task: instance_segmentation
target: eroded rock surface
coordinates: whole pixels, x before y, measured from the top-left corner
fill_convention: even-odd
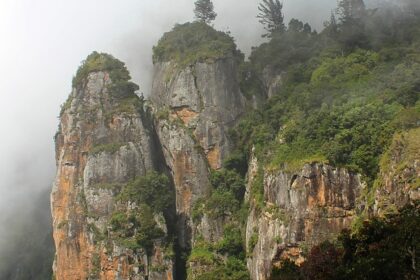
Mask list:
[[[183,69],[178,68],[174,62],[160,62],[155,64],[155,70],[151,100],[156,112],[156,126],[167,164],[173,176],[176,190],[176,205],[178,218],[179,239],[181,247],[190,249],[193,236],[191,214],[192,207],[197,200],[208,195],[210,191],[209,174],[211,169],[221,169],[223,161],[232,149],[227,133],[245,111],[245,100],[240,91],[237,79],[237,66],[234,60],[230,58],[216,60],[211,63],[197,63]]]
[[[148,279],[172,279],[172,260],[166,258],[159,243],[155,244],[152,256],[147,257],[144,252],[134,251],[113,240],[107,238],[109,231],[108,224],[116,205],[115,198],[122,186],[138,176],[145,175],[147,171],[158,169],[158,148],[155,144],[152,122],[139,104],[139,98],[133,95],[128,99],[116,100],[110,93],[111,80],[108,73],[99,71],[88,75],[81,86],[74,88],[62,112],[59,132],[56,137],[57,173],[51,197],[56,256],[54,271],[56,279]],[[148,271],[154,266],[160,268],[159,272]],[[161,227],[166,228],[165,222]]]
[[[264,177],[264,200],[263,205],[257,205],[256,201],[250,197],[251,211],[248,217],[246,232],[247,248],[251,256],[248,260],[248,268],[253,280],[264,280],[270,277],[272,266],[286,258],[292,259],[298,264],[303,261],[302,251],[325,240],[331,239],[340,233],[342,229],[349,227],[356,214],[356,201],[363,186],[359,176],[341,168],[334,168],[328,165],[316,164],[307,164],[297,172],[273,171],[266,171]],[[255,178],[250,176],[248,189]],[[256,173],[255,168],[251,166],[250,172]],[[255,157],[251,162],[256,161]]]

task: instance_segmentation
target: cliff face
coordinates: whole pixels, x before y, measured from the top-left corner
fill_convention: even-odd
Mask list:
[[[108,237],[112,234],[109,225],[112,214],[117,207],[124,208],[128,211],[136,206],[118,205],[115,200],[120,188],[135,178],[157,168],[158,152],[153,136],[152,124],[139,104],[139,98],[133,95],[128,99],[115,100],[110,93],[110,88],[113,84],[108,72],[91,72],[81,85],[74,89],[62,112],[59,132],[56,137],[57,175],[51,196],[56,258],[54,266],[55,279],[144,279],[148,274],[150,279],[172,279],[172,262],[164,259],[161,246],[154,246],[153,254],[148,259],[144,252],[131,250],[116,240]],[[165,267],[158,273],[148,273],[152,266]],[[160,227],[166,231],[166,226],[164,221]]]
[[[416,128],[395,135],[390,147],[381,160],[381,170],[375,185],[376,192],[373,194],[375,199],[374,206],[374,210],[375,214],[382,215],[388,212],[392,212],[410,202],[420,199],[420,160],[420,128]]]
[[[181,70],[171,63],[156,63],[155,74],[151,99],[155,114],[155,119],[145,111],[141,100],[133,94],[117,99],[112,91],[115,85],[107,71],[93,71],[74,89],[62,110],[60,128],[56,137],[57,175],[51,197],[56,255],[54,270],[56,279],[173,279],[175,271],[175,259],[170,252],[173,248],[165,242],[175,236],[178,243],[175,247],[187,252],[191,247],[195,228],[191,218],[191,210],[196,200],[210,195],[209,177],[211,169],[219,169],[232,147],[227,137],[227,132],[235,123],[244,110],[245,104],[236,79],[236,64],[231,58],[209,63],[199,63]],[[114,228],[118,215],[136,215],[143,210],[133,202],[123,203],[119,197],[129,183],[153,170],[167,171],[175,188],[174,209],[163,213],[154,213],[154,219],[159,229],[166,234],[163,238],[153,238],[153,249],[151,253],[137,248],[133,249],[127,241],[130,236],[123,235]],[[209,221],[206,227],[209,231],[214,221]],[[129,222],[128,227],[135,227]]]
[[[296,172],[274,171],[266,171],[263,179],[264,199],[263,204],[258,205],[251,195],[250,200],[251,207],[247,222],[246,231],[247,250],[251,256],[248,260],[248,266],[252,279],[258,280],[269,279],[273,265],[277,265],[284,259],[292,259],[298,264],[303,262],[302,253],[313,245],[332,238],[339,234],[342,229],[349,227],[356,214],[356,201],[359,196],[362,186],[359,176],[346,170],[320,164],[307,164],[300,170]],[[256,169],[258,165],[255,158],[251,162],[249,174],[248,194],[254,182],[257,173]]]
[[[156,111],[156,126],[167,163],[174,179],[176,194],[176,208],[179,219],[178,228],[180,246],[185,249],[191,248],[192,228],[191,211],[192,207],[197,200],[208,195],[210,191],[209,175],[211,169],[220,169],[224,160],[232,148],[227,136],[228,129],[232,127],[245,109],[245,100],[240,91],[236,75],[237,71],[235,60],[226,58],[210,63],[198,63],[180,70],[174,62],[155,63],[155,72],[151,100]]]
[[[299,264],[304,261],[303,255],[312,246],[334,238],[364,210],[361,204],[366,188],[359,175],[345,169],[317,163],[307,164],[295,171],[265,169],[263,162],[251,156],[246,182],[245,205],[242,201],[244,180],[238,172],[222,168],[222,163],[234,148],[227,134],[244,112],[247,105],[239,87],[237,66],[234,58],[222,58],[181,67],[175,61],[155,63],[152,93],[148,104],[136,96],[125,69],[113,69],[101,55],[91,65],[104,63],[106,70],[84,69],[84,78],[80,79],[62,110],[60,128],[56,138],[57,175],[51,197],[56,255],[54,270],[56,279],[197,279],[226,265],[231,256],[226,251],[233,250],[237,261],[233,266],[238,267],[242,264],[242,279],[248,278],[241,235],[245,233],[248,271],[252,280],[269,280],[273,266],[279,266],[282,260],[290,259]],[[419,129],[413,129],[396,136],[392,145],[382,160],[380,178],[375,186],[376,192],[373,197],[375,213],[382,214],[394,205],[401,206],[419,197]],[[221,187],[211,185],[212,174],[218,174]],[[161,178],[154,173],[166,175],[168,189],[162,189]],[[273,89],[281,86],[281,75],[272,83]],[[193,219],[193,207],[199,205],[199,215]],[[197,248],[195,255],[191,254],[187,265],[185,255]],[[245,227],[243,217],[242,209],[248,210]],[[228,183],[221,181],[224,175]]]

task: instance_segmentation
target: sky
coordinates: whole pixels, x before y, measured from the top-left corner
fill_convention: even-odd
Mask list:
[[[165,31],[169,31],[174,24],[193,20],[193,0],[5,0],[0,0],[0,131],[0,223],[20,208],[32,207],[34,193],[51,188],[55,172],[54,146],[53,137],[57,129],[60,106],[66,99],[71,90],[71,80],[82,60],[94,50],[109,53],[125,62],[134,79],[146,96],[150,90],[152,66],[152,48]],[[231,32],[243,52],[249,54],[251,47],[261,43],[262,28],[256,17],[259,0],[214,0],[215,9],[218,14],[215,24],[216,29]],[[293,17],[307,21],[318,30],[322,29],[322,24],[336,5],[336,0],[284,0],[284,13],[287,21]],[[4,234],[0,226],[0,243]]]

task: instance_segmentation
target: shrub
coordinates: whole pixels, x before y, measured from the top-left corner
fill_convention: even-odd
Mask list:
[[[224,229],[223,235],[223,239],[219,241],[216,247],[218,252],[229,255],[229,256],[244,257],[243,254],[244,250],[242,242],[242,237],[240,228],[236,225],[227,225]]]
[[[153,211],[151,207],[145,204],[141,204],[139,208],[139,213],[137,217],[139,225],[135,237],[137,244],[141,247],[145,249],[149,256],[152,254],[154,244],[154,240],[162,238],[166,235],[165,234],[162,229],[158,227],[154,217]]]
[[[245,191],[245,183],[242,177],[235,171],[226,169],[224,169],[217,171],[212,171],[210,178],[210,182],[212,186],[216,189],[224,190],[228,190],[232,192],[238,201],[242,201]]]
[[[120,150],[121,147],[125,145],[126,144],[120,143],[107,143],[109,144],[104,144],[96,145],[92,147],[89,153],[92,155],[97,155],[104,152],[111,154],[113,154]]]
[[[170,184],[169,180],[167,176],[163,174],[159,174],[153,171],[152,172],[148,172],[145,176],[141,176],[130,182],[123,190],[119,196],[121,200],[126,201],[134,202],[138,205],[142,204],[146,204],[150,206],[155,213],[159,213],[165,210],[170,206],[172,197],[172,191],[170,188]]]
[[[172,31],[165,33],[158,43],[153,49],[153,59],[154,63],[159,62],[173,61],[177,63],[179,67],[185,67],[193,64],[197,62],[211,62],[223,58],[229,57],[242,59],[243,55],[237,50],[233,38],[221,31],[217,31],[205,23],[201,22],[192,22],[194,23],[176,24]]]
[[[231,191],[222,189],[217,189],[212,192],[212,194],[205,204],[205,210],[207,214],[208,214],[210,218],[220,218],[225,217],[231,215],[236,212],[239,208],[239,202]]]
[[[135,84],[129,81],[131,77],[124,63],[115,58],[111,55],[104,53],[99,53],[95,51],[87,57],[77,71],[76,75],[73,79],[73,87],[80,87],[87,78],[89,74],[93,72],[97,72],[101,71],[109,73],[112,83],[109,88],[111,95],[116,98],[122,98],[130,97],[140,88]]]

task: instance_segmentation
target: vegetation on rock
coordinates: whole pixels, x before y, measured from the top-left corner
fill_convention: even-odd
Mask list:
[[[238,57],[242,59],[242,55],[237,49],[233,38],[224,32],[218,31],[203,22],[192,22],[194,23],[176,24],[172,31],[165,33],[158,43],[153,49],[153,62],[164,62],[171,61],[176,63],[180,67],[185,67],[193,64],[197,62],[211,62],[220,59],[230,57]]]
[[[328,241],[312,248],[306,257],[306,261],[299,267],[287,260],[283,261],[280,268],[273,268],[271,280],[284,279],[355,279],[418,279],[418,269],[417,265],[418,259],[416,255],[420,242],[420,208],[418,202],[412,205],[408,205],[401,209],[395,214],[389,215],[384,218],[374,218],[363,223],[362,227],[355,232],[344,230],[334,243]]]
[[[108,87],[113,97],[118,98],[123,98],[130,97],[140,88],[136,84],[130,81],[131,77],[124,63],[115,58],[111,55],[104,53],[99,53],[95,51],[87,57],[82,63],[73,79],[73,87],[78,87],[82,85],[83,81],[85,81],[89,74],[95,72],[106,72],[109,74],[112,84]]]
[[[171,205],[172,193],[170,189],[169,180],[167,176],[156,172],[149,172],[144,176],[140,176],[123,187],[121,192],[118,197],[119,202],[128,203],[132,205],[131,210],[127,210],[125,207],[121,207],[113,213],[109,223],[113,234],[122,245],[133,250],[144,249],[149,256],[152,254],[155,240],[163,239],[166,235],[163,229],[158,225],[157,218],[163,214]],[[165,246],[172,246],[169,242]]]

